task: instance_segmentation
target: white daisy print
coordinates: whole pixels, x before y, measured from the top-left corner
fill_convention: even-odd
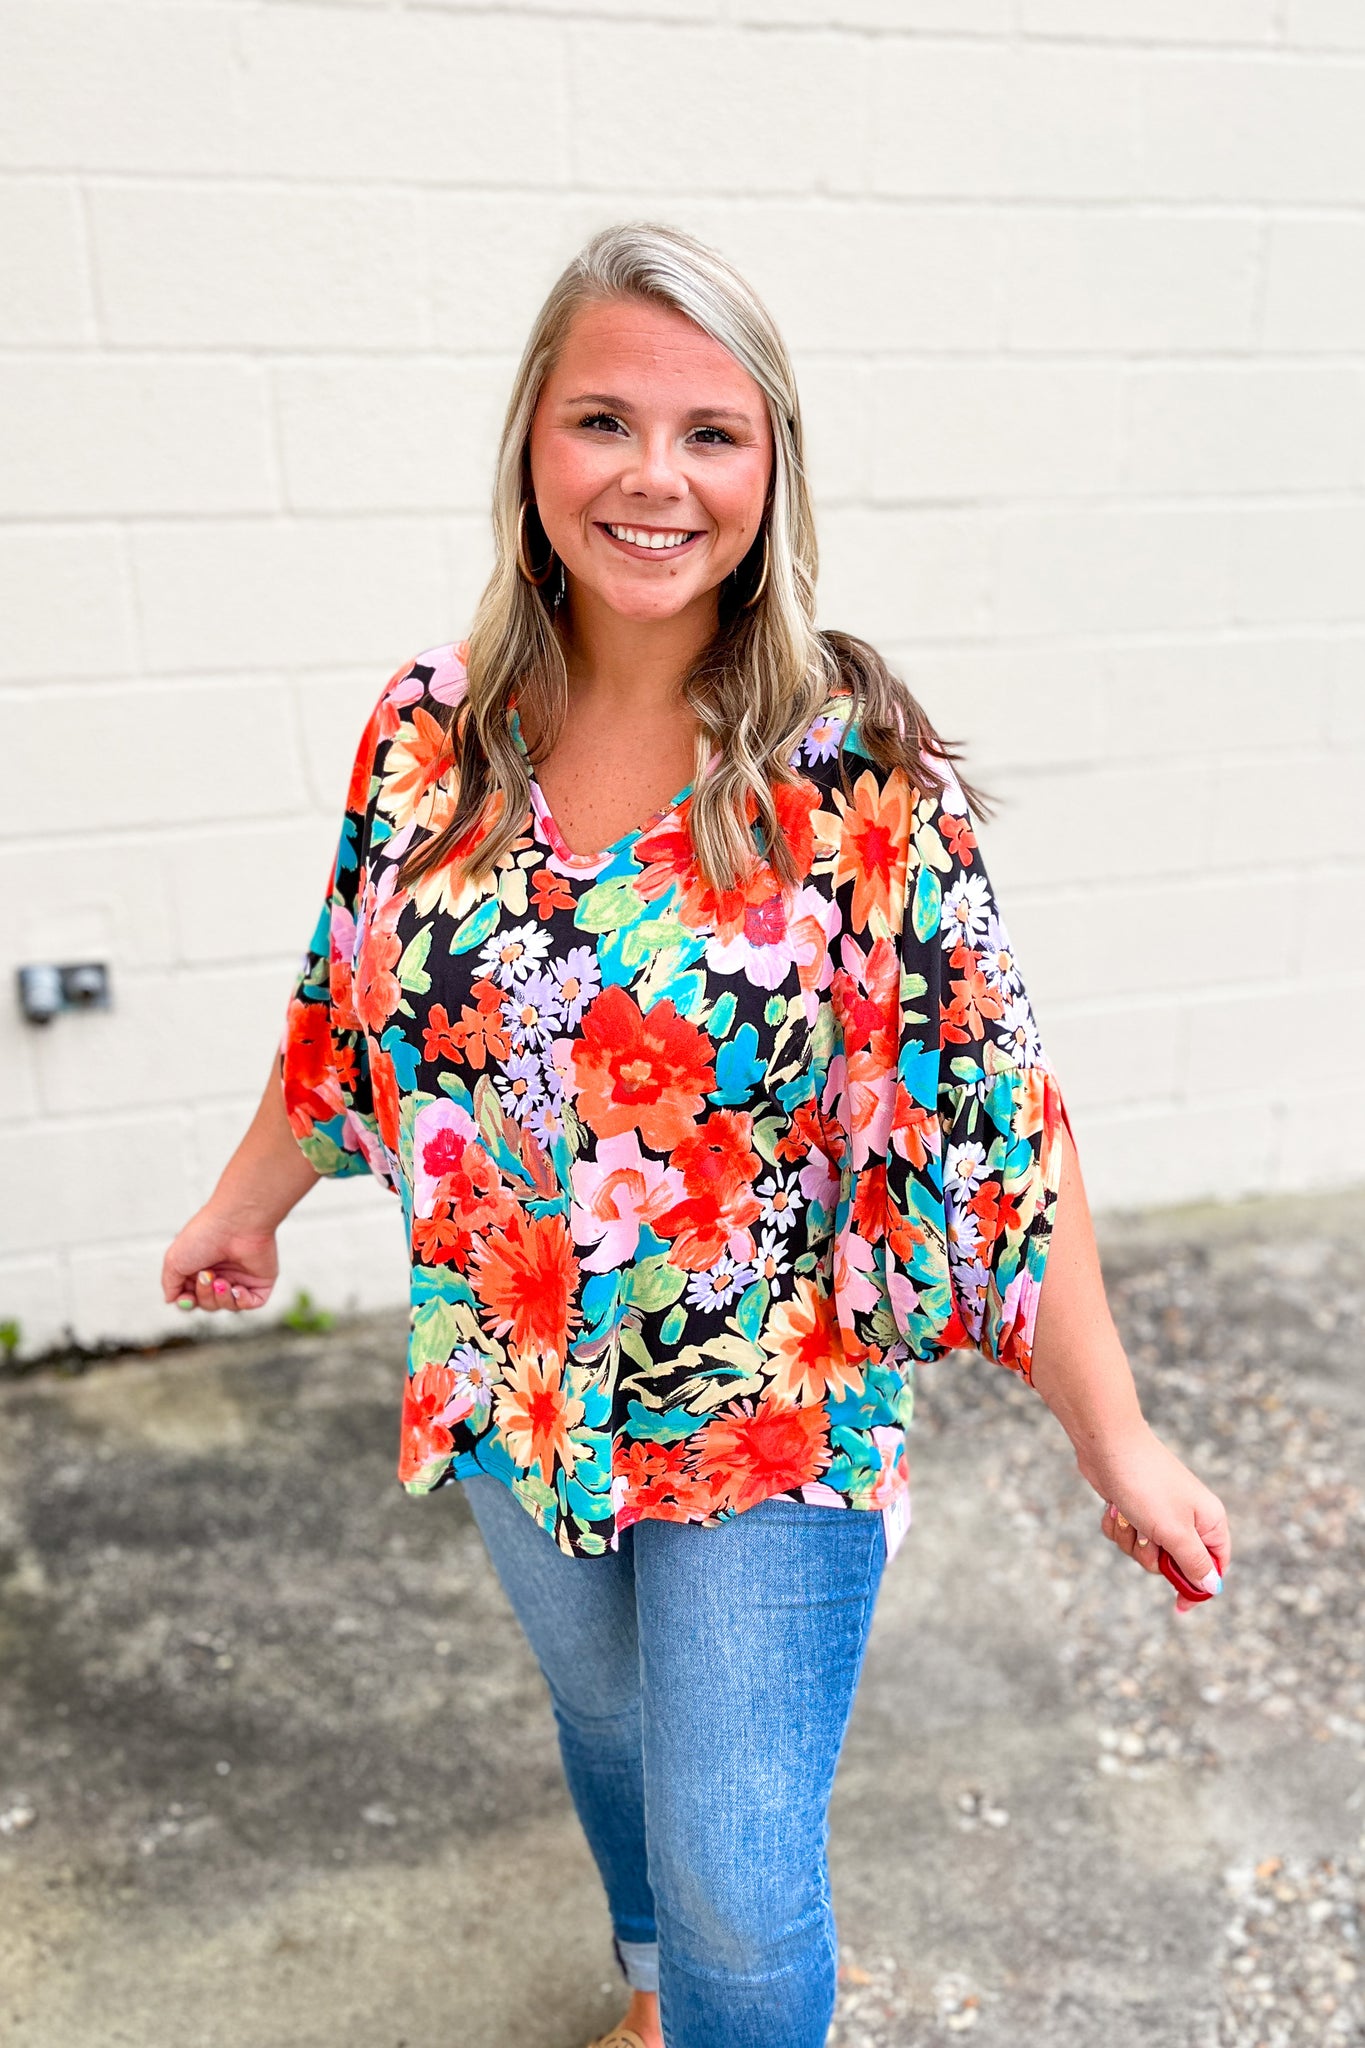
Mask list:
[[[997,1044],[1012,1055],[1019,1065],[1040,1064],[1043,1058],[1043,1049],[1036,1021],[1027,998],[1021,992],[1006,1003],[995,1035]]]
[[[785,1233],[791,1230],[803,1205],[798,1187],[774,1171],[755,1184],[754,1192],[761,1205],[760,1220],[771,1229]]]
[[[703,1309],[724,1307],[737,1298],[756,1276],[750,1264],[741,1264],[726,1253],[710,1270],[692,1275],[686,1290],[686,1299],[691,1306]]]
[[[993,906],[990,887],[983,873],[963,871],[943,897],[940,931],[944,949],[951,950],[964,941],[973,947],[979,946],[987,928]]]
[[[550,935],[533,922],[525,922],[498,931],[486,942],[479,955],[480,972],[504,988],[512,988],[532,974],[544,961],[550,946]]]
[[[1007,930],[1001,917],[996,911],[988,919],[985,932],[978,949],[981,969],[987,984],[1000,995],[1013,995],[1021,989],[1022,981]]]
[[[951,1187],[957,1198],[965,1203],[974,1194],[986,1171],[986,1150],[977,1140],[949,1145],[944,1170],[945,1192]]]

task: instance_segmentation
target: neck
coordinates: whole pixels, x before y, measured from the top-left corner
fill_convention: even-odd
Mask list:
[[[672,617],[655,620],[622,618],[594,593],[571,581],[566,608],[567,618],[561,629],[571,692],[580,702],[589,703],[607,715],[649,714],[677,704],[680,682],[698,655],[713,639],[719,622],[715,591],[705,592],[694,603]]]

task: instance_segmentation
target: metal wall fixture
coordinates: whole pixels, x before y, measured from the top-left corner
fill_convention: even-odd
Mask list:
[[[47,1024],[61,1011],[97,1008],[108,1009],[111,1005],[109,971],[104,963],[79,963],[66,965],[40,964],[20,967],[17,971],[20,1007],[24,1016],[31,1024]]]

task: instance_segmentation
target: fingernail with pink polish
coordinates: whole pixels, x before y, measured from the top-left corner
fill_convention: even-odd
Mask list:
[[[1221,1590],[1223,1581],[1219,1572],[1215,1569],[1211,1569],[1199,1583],[1201,1590],[1211,1595],[1217,1595]]]
[[[226,1294],[227,1290],[227,1284],[219,1279],[214,1282],[214,1293],[220,1295]]]

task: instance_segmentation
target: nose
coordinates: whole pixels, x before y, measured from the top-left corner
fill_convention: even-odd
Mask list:
[[[623,470],[621,481],[624,489],[652,497],[677,498],[686,495],[687,485],[672,438],[664,426],[643,434],[631,452],[631,457]]]

